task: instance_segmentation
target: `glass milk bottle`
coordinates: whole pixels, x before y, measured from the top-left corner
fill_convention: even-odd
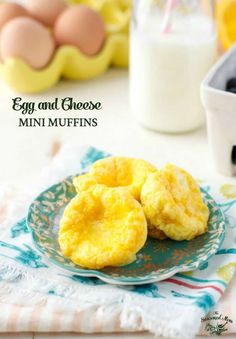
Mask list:
[[[212,4],[210,0],[136,0],[134,4],[130,43],[130,96],[132,113],[143,126],[162,132],[178,133],[195,129],[204,123],[204,112],[200,100],[200,84],[209,69],[216,59],[216,35],[212,15]]]

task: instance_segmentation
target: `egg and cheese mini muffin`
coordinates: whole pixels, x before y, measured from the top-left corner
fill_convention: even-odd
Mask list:
[[[164,232],[166,236],[174,240],[180,241],[185,240],[190,240],[206,232],[209,213],[208,208],[203,201],[198,184],[186,171],[171,164],[167,164],[164,168],[150,175],[143,186],[141,194],[141,202],[146,216],[151,229],[155,228]]]
[[[141,189],[149,174],[155,172],[157,169],[151,164],[145,160],[125,157],[111,157],[99,160],[93,164],[87,176],[82,178],[80,177],[75,178],[74,182],[77,192],[80,192],[83,187],[89,187],[89,180],[91,184],[95,182],[98,184],[103,184],[109,187],[125,187],[128,189],[135,199],[140,200],[140,195]]]
[[[136,254],[144,245],[147,237],[147,224],[143,209],[138,201],[134,199],[128,191],[122,188],[110,188],[103,185],[95,185],[86,191],[82,192],[73,198],[66,208],[60,223],[59,238],[59,242],[61,250],[64,256],[71,259],[74,263],[83,267],[93,269],[100,269],[107,266],[118,266],[128,264],[135,260]]]

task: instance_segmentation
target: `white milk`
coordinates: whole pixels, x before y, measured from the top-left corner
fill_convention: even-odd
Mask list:
[[[148,128],[164,132],[181,132],[191,130],[196,128],[203,124],[204,120],[204,112],[200,100],[200,84],[207,72],[214,62],[216,55],[216,35],[214,31],[212,21],[205,16],[200,14],[192,14],[185,17],[175,17],[170,33],[165,34],[161,33],[161,17],[159,20],[157,15],[153,15],[146,20],[140,20],[138,29],[134,24],[131,30],[130,75],[131,110],[139,122]]]

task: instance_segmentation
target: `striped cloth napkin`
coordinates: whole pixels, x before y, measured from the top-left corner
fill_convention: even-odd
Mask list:
[[[65,145],[54,159],[49,167],[44,170],[42,174],[28,190],[21,192],[5,187],[0,190],[0,307],[1,311],[0,324],[0,332],[37,331],[42,332],[61,331],[93,333],[102,332],[139,331],[146,330],[165,337],[187,339],[194,337],[202,324],[201,333],[215,334],[228,333],[236,330],[233,320],[236,316],[232,300],[235,300],[235,288],[229,289],[227,298],[223,298],[219,309],[216,305],[225,292],[226,288],[233,277],[236,267],[236,200],[227,198],[232,198],[235,194],[233,186],[225,185],[220,188],[216,185],[208,183],[205,187],[215,198],[228,216],[229,223],[227,227],[227,233],[222,247],[210,261],[201,266],[199,270],[183,274],[178,274],[171,278],[159,283],[140,286],[115,286],[109,285],[95,278],[85,278],[60,269],[52,264],[35,249],[28,230],[20,220],[26,215],[28,206],[35,195],[57,181],[69,175],[77,173],[86,168],[95,161],[105,156],[105,153],[94,148]]]

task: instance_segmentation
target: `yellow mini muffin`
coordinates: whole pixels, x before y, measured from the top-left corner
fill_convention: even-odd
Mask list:
[[[78,193],[91,189],[95,184],[96,186],[96,182],[94,178],[94,177],[89,174],[85,174],[74,178],[73,182],[77,192]],[[151,224],[148,228],[148,235],[153,238],[155,238],[161,240],[166,239],[167,237],[164,232],[154,227],[153,228]]]
[[[140,200],[140,195],[141,189],[148,175],[156,171],[156,169],[153,165],[146,161],[141,159],[130,158],[124,157],[110,157],[98,161],[93,164],[89,172],[86,176],[74,178],[74,184],[78,193],[82,191],[86,188],[95,183],[99,184],[103,184],[109,187],[125,187],[128,189],[135,199]]]
[[[141,203],[142,205],[151,230],[155,228],[165,233],[167,237],[177,241],[190,240],[206,232],[209,213],[208,209],[203,201],[198,184],[186,171],[171,164],[167,164],[163,169],[149,175],[141,191]]]
[[[136,254],[144,245],[147,237],[147,224],[143,209],[138,201],[134,199],[130,193],[124,188],[110,188],[103,185],[94,185],[89,190],[82,192],[73,198],[66,208],[60,223],[59,238],[59,242],[61,250],[64,256],[70,258],[74,263],[86,268],[95,269],[100,269],[107,266],[118,266],[127,264],[135,260]]]

